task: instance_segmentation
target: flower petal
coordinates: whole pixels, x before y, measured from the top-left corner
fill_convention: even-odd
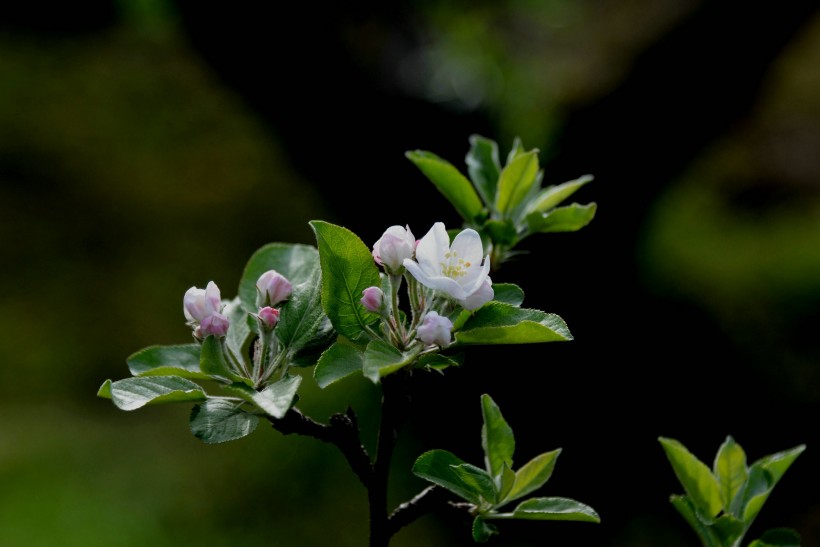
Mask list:
[[[416,249],[416,258],[422,269],[429,274],[440,273],[445,254],[449,251],[450,245],[449,238],[443,222],[436,222],[426,235],[421,238]]]

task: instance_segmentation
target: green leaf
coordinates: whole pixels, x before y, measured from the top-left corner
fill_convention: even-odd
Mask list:
[[[474,520],[472,526],[472,535],[475,542],[480,543],[484,543],[488,541],[492,535],[498,533],[496,527],[483,519],[481,515],[477,515]]]
[[[506,165],[508,165],[517,157],[527,151],[523,148],[523,144],[520,138],[516,136],[513,141],[511,148],[506,158]]]
[[[374,340],[369,343],[366,348],[364,353],[363,372],[365,376],[375,383],[379,382],[380,378],[396,371],[413,362],[421,349],[420,345],[413,350],[403,353],[391,345],[381,340]]]
[[[572,336],[565,322],[559,316],[532,309],[520,308],[502,302],[492,301],[480,308],[469,318],[460,331],[455,333],[456,344],[513,344],[536,343],[572,340]]]
[[[290,299],[280,308],[280,320],[275,329],[276,336],[292,356],[296,357],[297,353],[301,356],[310,353],[317,357],[332,342],[335,335],[331,323],[322,306],[322,273],[317,260],[315,268],[303,283],[294,284]],[[309,361],[297,364],[301,366],[308,366],[317,363]]]
[[[538,183],[538,150],[531,151],[518,155],[509,163],[505,167],[500,174],[495,208],[506,218],[510,218],[511,214]]]
[[[695,508],[690,499],[684,496],[676,495],[670,496],[670,501],[675,508],[698,536],[704,547],[725,547],[712,528],[705,523],[699,517]]]
[[[793,448],[764,457],[756,461],[753,465],[758,466],[766,470],[771,474],[773,485],[779,481],[787,470],[801,453],[805,450],[806,446],[801,444]]]
[[[368,248],[359,237],[345,228],[321,221],[310,221],[317,239],[322,275],[321,299],[325,312],[338,333],[350,340],[357,342],[367,338],[365,334],[370,327],[379,321],[379,315],[367,311],[360,302],[363,290],[372,286],[380,286],[381,282],[378,269]]]
[[[542,189],[530,203],[527,208],[527,213],[536,212],[544,213],[555,207],[566,199],[581,187],[593,180],[593,175],[585,175],[574,180],[557,185],[553,185]]]
[[[486,514],[485,518],[537,520],[568,521],[576,521],[600,523],[600,518],[596,511],[589,506],[571,499],[559,497],[549,497],[545,498],[533,498],[525,501],[518,505],[512,513]]]
[[[457,367],[463,364],[463,354],[449,355],[444,355],[440,353],[431,353],[420,356],[416,365],[417,368],[427,368],[442,371],[450,367]]]
[[[524,291],[518,286],[511,283],[493,283],[492,287],[494,292],[494,296],[493,300],[511,305],[519,308],[524,299]]]
[[[418,457],[412,468],[413,474],[444,488],[471,503],[479,505],[481,492],[474,489],[473,485],[465,482],[460,474],[456,470],[457,466],[466,464],[453,454],[445,450],[436,449],[427,452]]]
[[[498,145],[495,141],[478,135],[471,135],[469,139],[471,147],[466,157],[466,161],[469,176],[487,207],[491,207],[495,202],[499,174],[501,170]]]
[[[494,481],[486,471],[472,464],[464,463],[452,466],[454,474],[466,485],[473,491],[478,493],[481,499],[492,504],[498,503],[498,493],[496,489]]]
[[[499,494],[498,495],[499,505],[509,500],[509,495],[514,486],[516,478],[516,473],[505,463],[503,466],[502,471],[497,481]]]
[[[515,473],[515,482],[511,490],[504,501],[507,502],[515,500],[529,494],[543,486],[550,478],[554,470],[557,459],[561,452],[560,448],[549,452],[541,454],[532,459]]]
[[[211,377],[221,379],[235,381],[243,381],[244,379],[233,372],[228,363],[225,357],[222,340],[212,335],[205,337],[202,343],[200,359],[200,367],[201,371]]]
[[[748,470],[746,464],[746,456],[741,446],[737,444],[731,436],[727,437],[718,452],[713,466],[714,474],[719,484],[724,507],[729,507],[737,494],[742,488],[748,477]]]
[[[743,536],[746,530],[744,523],[731,514],[723,514],[710,526],[716,537],[720,540],[720,544],[726,546],[734,546],[739,539]]]
[[[255,404],[265,412],[277,419],[283,418],[292,405],[296,396],[298,388],[302,380],[302,375],[286,375],[276,382],[269,385],[259,392],[246,384],[237,382],[225,387],[225,390]]]
[[[738,515],[748,526],[752,522],[762,508],[774,485],[773,477],[769,471],[757,464],[753,464],[750,468],[748,478],[742,489],[738,494],[733,505],[732,513]]]
[[[149,404],[201,401],[206,399],[206,394],[199,385],[185,378],[174,376],[145,376],[124,379],[113,382],[108,380],[103,384],[98,392],[99,396],[109,398],[120,409],[129,411],[137,409]]]
[[[238,291],[239,297],[246,311],[254,313],[258,310],[256,303],[257,290],[256,283],[259,277],[268,270],[275,270],[287,278],[294,286],[310,280],[319,266],[317,249],[313,246],[298,244],[270,243],[257,250],[251,257],[246,265],[240,280]]]
[[[709,519],[713,519],[723,508],[720,488],[717,481],[707,466],[693,455],[679,442],[673,439],[660,437],[659,440],[666,454],[679,481],[699,512]]]
[[[358,371],[359,372],[363,370],[364,355],[360,350],[349,344],[337,341],[322,354],[314,370],[314,377],[320,388],[324,388],[329,385]]]
[[[204,442],[210,444],[220,443],[238,439],[246,436],[254,431],[258,423],[257,416],[245,412],[236,406],[233,402],[222,399],[214,398],[194,407],[191,414],[189,424],[192,433]]]
[[[482,394],[481,399],[483,422],[481,434],[482,440],[482,447],[484,451],[486,469],[493,478],[500,477],[505,464],[512,469],[515,446],[515,441],[512,429],[504,419],[498,406],[488,394]]]
[[[406,152],[406,157],[418,167],[426,177],[430,180],[466,221],[471,222],[482,215],[483,209],[481,201],[472,184],[455,166],[434,154],[426,151],[417,150]]]
[[[225,338],[225,347],[234,360],[249,370],[253,369],[250,360],[250,349],[254,340],[258,335],[258,327],[256,319],[252,318],[245,309],[238,296],[224,308],[223,313],[229,320],[229,326],[227,334]]]
[[[748,547],[800,547],[801,543],[800,535],[794,530],[789,528],[776,528],[765,531],[761,538],[750,543]]]
[[[597,204],[593,202],[586,205],[581,205],[576,203],[566,206],[556,208],[544,213],[538,211],[528,214],[526,217],[527,226],[530,233],[542,233],[573,232],[579,230],[590,223],[596,214]]]
[[[185,345],[151,346],[136,352],[127,358],[127,364],[132,376],[166,376],[170,375],[195,379],[207,379],[207,375],[202,373],[199,367],[200,351],[200,344],[183,344]]]

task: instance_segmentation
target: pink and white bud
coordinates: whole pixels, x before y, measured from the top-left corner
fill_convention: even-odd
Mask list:
[[[367,311],[375,313],[379,313],[382,309],[384,302],[384,292],[378,287],[372,286],[363,290],[363,295],[360,301]]]
[[[416,245],[416,240],[408,226],[404,228],[395,225],[388,228],[381,237],[374,245],[372,252],[373,257],[377,264],[386,268],[389,272],[396,273],[403,271],[403,260],[413,258]]]
[[[292,284],[287,278],[275,270],[269,270],[261,275],[258,279],[256,284],[257,290],[257,306],[275,306],[289,297],[292,291]]]
[[[453,326],[452,322],[446,317],[439,315],[436,311],[431,311],[427,313],[417,331],[418,338],[427,345],[438,345],[443,348],[447,347],[451,341],[451,333]]]
[[[279,321],[280,314],[280,310],[267,306],[260,309],[257,315],[264,326],[266,328],[270,330],[274,328]]]
[[[202,320],[196,332],[202,338],[212,335],[219,337],[224,337],[227,333],[229,325],[228,319],[220,313],[213,313]]]
[[[183,300],[184,307],[183,308],[184,314],[189,323],[195,322],[200,323],[209,316],[220,312],[221,306],[221,299],[220,290],[214,282],[210,280],[205,289],[192,287],[186,291]]]
[[[494,298],[494,292],[491,280],[488,276],[479,288],[473,293],[462,300],[457,301],[463,308],[469,311],[475,310],[481,307],[486,303],[490,301]]]

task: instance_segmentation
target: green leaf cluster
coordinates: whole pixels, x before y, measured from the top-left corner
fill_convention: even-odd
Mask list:
[[[517,137],[502,166],[497,142],[479,135],[469,137],[470,148],[466,156],[467,177],[446,160],[428,151],[417,150],[406,152],[406,156],[434,185],[453,206],[462,218],[465,226],[476,229],[489,248],[494,269],[512,255],[512,249],[528,236],[537,233],[570,232],[577,231],[591,222],[596,213],[597,203],[560,205],[593,178],[590,174],[564,183],[542,187],[543,171],[539,164],[538,149],[526,150]]]
[[[711,469],[692,454],[685,446],[675,439],[660,437],[659,441],[677,477],[684,489],[685,495],[672,495],[670,501],[698,535],[704,547],[738,547],[776,484],[794,461],[805,449],[805,444],[764,457],[747,466],[746,452],[728,435],[718,451]],[[759,539],[751,543],[749,547],[776,547],[799,546],[799,537],[794,531],[787,529],[776,529],[768,532]]]
[[[571,499],[560,497],[537,497],[522,501],[510,510],[502,511],[504,507],[532,493],[542,487],[551,477],[561,448],[540,454],[514,472],[513,467],[515,440],[512,429],[504,419],[499,408],[489,395],[485,394],[481,397],[483,423],[481,438],[485,459],[483,468],[465,462],[446,450],[435,449],[422,454],[415,462],[412,470],[414,474],[453,493],[470,504],[470,512],[474,516],[472,534],[475,542],[486,542],[493,534],[498,533],[497,527],[489,521],[514,519],[601,522],[598,514],[589,506]]]
[[[230,323],[225,338],[210,336],[190,344],[151,346],[138,351],[126,359],[132,377],[114,381],[106,380],[98,391],[98,396],[110,399],[119,409],[131,411],[149,405],[169,403],[196,403],[190,417],[190,427],[193,434],[207,443],[220,443],[244,437],[254,431],[260,415],[281,419],[295,402],[302,376],[288,371],[291,366],[314,365],[336,335],[322,306],[321,289],[321,272],[318,250],[313,246],[272,243],[262,247],[251,256],[240,279],[237,297],[224,305],[222,312]],[[280,306],[280,321],[272,332],[263,335],[255,318],[256,282],[260,275],[269,269],[275,269],[290,280],[293,286],[291,296]],[[260,348],[262,339],[275,353],[270,364],[276,374],[266,378],[260,370]]]

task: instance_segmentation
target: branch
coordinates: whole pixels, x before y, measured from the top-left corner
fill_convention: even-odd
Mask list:
[[[393,535],[403,528],[426,514],[437,512],[458,513],[463,516],[465,508],[473,508],[472,504],[457,503],[449,500],[447,492],[433,485],[426,488],[410,500],[399,505],[388,517],[390,533]]]
[[[342,453],[348,462],[351,468],[365,487],[371,485],[373,474],[373,468],[368,454],[360,440],[357,419],[353,409],[349,407],[345,414],[335,414],[331,416],[329,424],[320,423],[305,415],[295,408],[291,408],[282,419],[278,419],[268,416],[269,420],[275,429],[285,435],[296,434],[314,438],[321,441],[335,445]]]

